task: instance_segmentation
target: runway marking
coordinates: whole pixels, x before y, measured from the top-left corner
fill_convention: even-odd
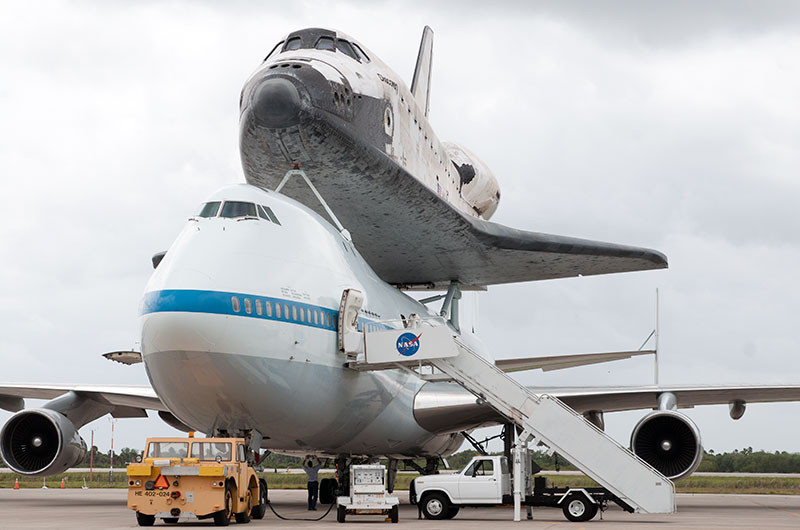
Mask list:
[[[800,513],[792,512],[784,509],[766,505],[751,499],[747,499],[752,503],[763,507],[765,507],[778,511],[786,513],[793,516],[798,517],[800,518]]]

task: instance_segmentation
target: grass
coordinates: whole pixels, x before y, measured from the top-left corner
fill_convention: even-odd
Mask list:
[[[693,476],[676,483],[678,493],[747,494],[767,494],[800,495],[800,478],[788,477],[735,477],[713,476]],[[47,488],[59,488],[63,477],[66,488],[80,488],[85,484],[91,488],[127,488],[127,479],[125,473],[115,473],[113,486],[109,484],[108,472],[96,471],[93,475],[93,480],[89,481],[89,472],[70,473],[46,478]],[[272,489],[306,489],[306,478],[304,473],[261,473]],[[598,486],[593,480],[581,475],[560,476],[548,475],[546,472],[542,474],[548,478],[548,484],[557,487],[587,487]],[[13,474],[0,474],[0,488],[13,488],[17,477],[21,488],[42,488],[42,478],[21,477]],[[407,490],[410,483],[417,474],[398,474],[396,490]],[[334,475],[321,471],[322,478]]]

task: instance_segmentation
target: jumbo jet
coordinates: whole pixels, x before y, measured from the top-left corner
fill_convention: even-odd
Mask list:
[[[0,384],[0,407],[15,412],[0,431],[0,454],[13,471],[27,475],[56,475],[82,460],[86,447],[77,429],[108,413],[118,418],[144,417],[152,409],[173,427],[214,435],[245,435],[255,447],[291,454],[317,453],[344,462],[352,458],[384,456],[396,461],[424,457],[431,465],[457,450],[472,430],[508,420],[456,383],[423,381],[406,370],[355,370],[342,349],[346,293],[362,293],[352,324],[359,330],[367,326],[404,327],[412,318],[435,319],[443,312],[397,288],[448,288],[454,298],[459,289],[482,289],[492,284],[667,267],[666,257],[654,250],[516,230],[487,221],[500,196],[489,171],[464,149],[445,151],[426,123],[431,41],[426,29],[412,92],[364,46],[338,32],[307,29],[287,36],[245,87],[242,98],[242,137],[245,172],[248,183],[222,188],[199,206],[169,250],[154,257],[155,270],[146,287],[140,307],[141,351],[109,356],[132,363],[142,360],[151,387],[117,387],[97,385]],[[694,472],[702,455],[699,430],[678,408],[729,403],[731,418],[740,418],[748,402],[800,401],[800,386],[658,386],[535,390],[555,395],[602,429],[604,412],[651,408],[633,430],[631,449],[668,477],[681,478]],[[502,370],[559,369],[632,357],[637,351],[494,361]],[[442,325],[487,359],[494,358],[452,311]],[[380,114],[383,136],[370,146],[350,122]],[[358,201],[334,190],[342,179],[356,181]],[[443,161],[438,188],[425,168],[431,158]],[[415,144],[394,140],[402,128],[420,131]],[[284,180],[293,164],[300,164],[308,179]],[[50,399],[39,408],[25,409],[24,398]],[[473,178],[462,178],[457,167],[472,166]],[[332,103],[313,98],[326,87]],[[471,182],[480,183],[481,193],[469,193]],[[384,98],[388,93],[397,106],[388,107]],[[297,162],[292,152],[306,153]],[[374,171],[371,181],[364,167]]]

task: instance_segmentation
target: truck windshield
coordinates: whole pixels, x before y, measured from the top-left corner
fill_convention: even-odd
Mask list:
[[[221,461],[231,461],[231,443],[201,442],[195,442],[192,444],[191,455],[194,458],[198,458],[201,460],[215,460],[219,456]]]
[[[148,447],[148,457],[184,458],[188,456],[188,442],[151,442]]]

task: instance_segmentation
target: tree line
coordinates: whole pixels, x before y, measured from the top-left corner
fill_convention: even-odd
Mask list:
[[[716,453],[712,450],[706,451],[698,471],[704,472],[753,473],[800,473],[800,454],[783,451],[768,452],[764,451],[754,451],[751,446],[743,449],[730,452]],[[575,470],[575,467],[556,453],[548,455],[544,452],[532,451],[532,459],[542,470]],[[271,453],[261,461],[266,470],[274,469],[297,468],[302,467],[302,458]],[[461,469],[478,453],[473,450],[466,450],[454,454],[446,458],[450,469]],[[128,447],[114,453],[114,467],[125,467],[143,453]],[[110,452],[101,452],[95,446],[93,464],[95,468],[110,468]],[[76,466],[89,468],[91,454],[88,450],[82,463]],[[414,460],[421,467],[425,467],[425,459]],[[400,463],[399,468],[412,470],[410,466]],[[7,467],[4,461],[0,458],[0,467]],[[333,461],[327,461],[328,467],[333,467]]]

